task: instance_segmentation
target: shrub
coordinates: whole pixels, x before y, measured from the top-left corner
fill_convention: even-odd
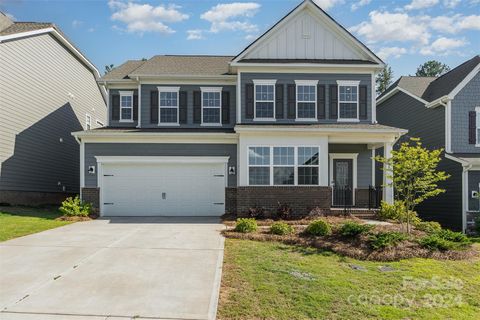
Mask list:
[[[422,222],[415,211],[407,211],[405,204],[401,201],[395,201],[393,205],[387,203],[382,201],[380,209],[378,215],[379,218],[385,220],[394,220],[400,223],[403,227],[407,224],[407,231],[409,231],[408,225],[415,225]]]
[[[398,204],[390,204],[382,200],[380,209],[378,213],[379,218],[383,219],[384,220],[395,220],[399,217],[398,210]]]
[[[471,243],[470,239],[462,233],[456,232],[450,230],[444,229],[437,232],[428,235],[420,239],[419,243],[426,248],[444,251],[448,250],[452,250],[461,249],[465,247]]]
[[[318,236],[323,236],[330,235],[332,232],[331,226],[325,221],[323,220],[315,220],[309,224],[305,230],[305,233],[309,235]]]
[[[281,235],[286,235],[290,234],[294,232],[294,227],[284,222],[276,222],[271,225],[270,231],[272,234]]]
[[[442,229],[441,225],[437,222],[433,221],[426,221],[424,222],[420,222],[415,225],[415,228],[418,230],[423,231],[429,234],[435,233],[441,231]]]
[[[255,232],[258,228],[258,226],[256,220],[252,218],[239,218],[238,220],[237,218],[235,229],[234,229],[236,232],[247,233]]]
[[[92,211],[92,205],[89,203],[81,201],[79,197],[77,195],[75,198],[69,197],[64,201],[63,200],[61,207],[58,209],[66,216],[83,216],[85,217],[89,215]]]
[[[252,207],[248,209],[248,216],[251,218],[264,218],[265,216],[265,212],[266,212],[265,208],[256,206],[258,207]]]
[[[380,232],[376,234],[371,235],[369,241],[370,246],[374,249],[376,250],[394,246],[399,243],[407,239],[407,235],[403,233],[397,232],[393,232],[389,231],[391,232]]]
[[[455,232],[448,229],[443,229],[436,233],[436,234],[446,240],[454,242],[461,243],[469,244],[470,242],[469,238],[464,234],[460,232]]]
[[[374,226],[365,224],[360,224],[356,222],[353,221],[349,221],[347,222],[341,226],[340,231],[339,231],[342,236],[349,237],[355,237],[361,234],[368,232],[373,229]]]
[[[285,220],[290,219],[293,211],[293,209],[287,204],[281,204],[279,201],[276,213],[278,218]]]
[[[478,216],[474,219],[475,223],[474,229],[477,235],[480,235],[480,215],[476,215]]]

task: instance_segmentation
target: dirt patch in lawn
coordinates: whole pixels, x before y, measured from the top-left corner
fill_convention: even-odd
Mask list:
[[[88,221],[93,220],[98,218],[98,215],[94,214],[92,214],[88,216],[68,216],[64,215],[57,218],[56,220],[63,221],[77,222]]]

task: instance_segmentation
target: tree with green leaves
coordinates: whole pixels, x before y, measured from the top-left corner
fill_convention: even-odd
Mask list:
[[[390,85],[392,83],[393,77],[393,72],[390,66],[386,65],[384,69],[379,73],[377,74],[376,79],[376,90],[378,95],[382,94]]]
[[[427,199],[438,195],[446,191],[438,187],[438,183],[444,181],[450,177],[446,172],[436,170],[441,159],[442,149],[429,150],[423,147],[419,139],[411,137],[410,141],[402,143],[399,149],[391,152],[391,157],[387,158],[380,156],[375,157],[375,160],[383,164],[384,173],[391,182],[388,186],[393,186],[396,200],[404,206],[404,219],[407,229],[407,233],[411,233],[411,226],[416,216],[415,207]]]
[[[418,67],[416,72],[416,76],[429,77],[438,77],[442,75],[450,70],[449,66],[445,64],[435,60],[431,60],[426,62]]]
[[[105,68],[105,74],[106,74],[113,70],[114,68],[114,64],[109,64],[111,65],[106,65]]]

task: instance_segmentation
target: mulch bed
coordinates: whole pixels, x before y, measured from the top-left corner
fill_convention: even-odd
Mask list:
[[[65,221],[77,222],[88,221],[93,220],[98,218],[99,216],[96,214],[91,214],[88,216],[68,216],[64,215],[57,218],[54,220]]]

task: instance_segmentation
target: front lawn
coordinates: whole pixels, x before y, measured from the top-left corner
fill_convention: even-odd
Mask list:
[[[35,233],[69,224],[72,222],[55,220],[62,215],[56,208],[40,208],[18,207],[0,207],[0,241],[3,241],[22,236]]]
[[[480,260],[446,261],[419,258],[403,260],[396,262],[381,262],[361,261],[344,257],[328,252],[320,252],[312,248],[303,248],[272,242],[260,242],[247,240],[227,239],[225,249],[223,276],[218,315],[220,319],[407,319],[475,319],[480,313]]]

